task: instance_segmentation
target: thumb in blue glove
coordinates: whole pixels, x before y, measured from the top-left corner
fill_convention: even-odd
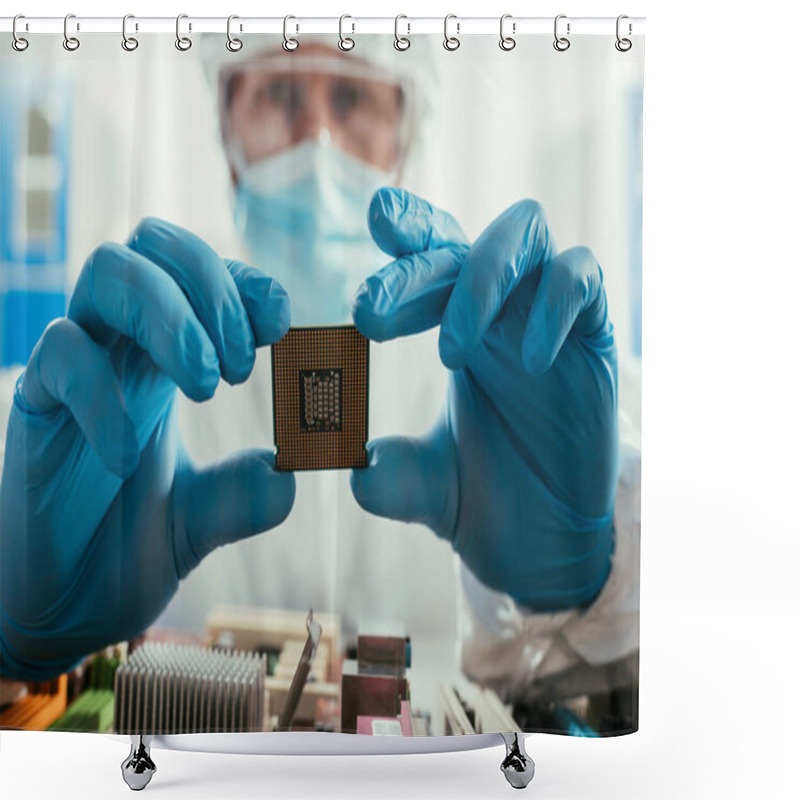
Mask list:
[[[501,214],[470,248],[456,221],[420,198],[398,189],[382,189],[373,197],[369,219],[374,241],[395,260],[364,282],[353,306],[355,324],[364,335],[378,342],[440,326],[439,353],[450,374],[448,400],[438,423],[424,438],[388,437],[369,443],[369,468],[352,472],[351,483],[356,501],[369,512],[403,521],[423,523],[449,542],[479,580],[533,611],[552,612],[590,603],[602,588],[610,570],[618,453],[616,352],[600,267],[588,249],[576,248],[557,254],[541,208],[535,201],[520,201]]]

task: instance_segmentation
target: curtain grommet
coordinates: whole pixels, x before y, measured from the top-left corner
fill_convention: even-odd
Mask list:
[[[449,36],[449,21],[458,17],[454,14],[449,14],[445,17],[444,24],[444,38],[443,45],[445,49],[451,52],[456,51],[460,46],[460,40],[457,36]],[[457,20],[456,25],[456,34],[460,33],[460,24]]]
[[[516,45],[516,40],[511,36],[505,35],[505,21],[512,18],[512,14],[503,14],[500,20],[500,37],[499,46],[501,50],[508,52],[514,49]],[[512,33],[516,33],[516,24],[512,22]]]
[[[227,22],[227,35],[226,48],[231,52],[239,52],[243,47],[243,43],[241,39],[232,36],[231,29],[231,25],[232,21],[240,18],[236,15],[229,15]],[[241,25],[240,30],[241,32]]]
[[[402,14],[395,17],[394,36],[395,34],[394,46],[396,50],[403,52],[409,49],[411,45],[411,41],[407,37],[410,32],[410,24],[406,22],[407,28],[407,36],[401,37],[399,33],[399,23],[401,19],[407,19],[406,15]]]
[[[179,51],[184,52],[188,51],[192,46],[192,40],[187,36],[182,35],[180,31],[180,20],[188,18],[188,14],[179,14],[176,18],[176,37],[175,46]],[[191,23],[188,28],[191,32]]]
[[[282,46],[285,51],[292,52],[298,49],[299,45],[299,39],[288,36],[288,25],[290,20],[296,20],[296,17],[292,15],[288,15],[284,17],[283,30],[283,39]],[[299,26],[296,26],[296,29],[299,33]]]
[[[350,36],[345,37],[343,31],[344,21],[353,18],[348,14],[343,14],[339,20],[339,35],[338,48],[344,52],[348,52],[354,49],[355,45],[354,39]],[[355,27],[354,23],[351,23],[352,30],[351,33],[355,32]]]
[[[135,19],[134,15],[130,14],[126,14],[123,18],[122,25],[122,40],[121,44],[122,48],[128,52],[133,52],[138,48],[139,44],[138,39],[127,34],[127,23],[129,19]],[[138,31],[138,24],[136,28]]]
[[[26,38],[19,36],[17,29],[18,21],[21,19],[26,19],[24,15],[19,14],[14,16],[12,24],[12,47],[17,52],[23,52],[29,47],[29,42]]]
[[[554,24],[554,41],[553,45],[556,50],[560,52],[564,52],[569,49],[571,42],[567,37],[570,33],[570,23],[567,21],[566,28],[566,36],[560,36],[558,28],[560,19],[567,19],[567,15],[560,14],[555,17]]]
[[[76,37],[69,34],[68,27],[69,20],[77,18],[75,14],[69,13],[64,18],[64,36],[63,45],[64,49],[70,52],[73,52],[79,48],[80,44],[80,40]],[[76,24],[76,30],[79,30],[79,24]]]

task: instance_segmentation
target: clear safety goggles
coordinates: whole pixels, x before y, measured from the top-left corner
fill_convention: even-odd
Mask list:
[[[305,140],[323,135],[346,153],[387,172],[397,172],[406,156],[411,132],[410,87],[401,80],[365,61],[360,61],[349,54],[344,57],[321,48],[304,56],[296,53],[268,55],[227,66],[220,74],[220,110],[226,147],[238,165],[253,163],[294,146]]]

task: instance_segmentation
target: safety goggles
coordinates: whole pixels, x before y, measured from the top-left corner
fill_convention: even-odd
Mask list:
[[[320,47],[307,55],[289,54],[269,55],[226,67],[220,74],[220,101],[224,136],[229,150],[249,164],[269,157],[308,139],[324,135],[345,152],[387,172],[396,171],[404,159],[410,136],[408,89],[400,80],[349,54],[341,56],[335,51]]]

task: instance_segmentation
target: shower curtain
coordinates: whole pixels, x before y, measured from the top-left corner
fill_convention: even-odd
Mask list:
[[[33,35],[23,50],[0,38],[0,269],[2,442],[0,667],[3,727],[141,733],[303,730],[401,736],[433,736],[512,731],[604,736],[634,732],[638,726],[642,144],[643,39],[626,48],[615,35],[516,36],[459,36],[453,19],[445,34],[396,35],[306,35],[287,21],[284,34],[213,33],[142,33],[130,19],[124,34]]]

